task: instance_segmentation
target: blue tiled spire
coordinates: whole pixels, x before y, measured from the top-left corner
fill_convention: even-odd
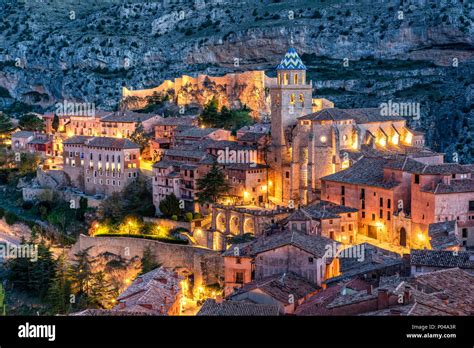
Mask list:
[[[298,54],[294,48],[290,47],[278,66],[277,65],[277,70],[306,70],[306,66],[303,63]]]

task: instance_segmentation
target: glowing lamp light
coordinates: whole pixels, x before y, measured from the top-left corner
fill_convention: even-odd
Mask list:
[[[419,240],[423,242],[424,240],[425,242],[425,235],[422,233],[418,233],[417,237],[418,237]]]
[[[387,146],[386,145],[386,140],[383,136],[379,141],[379,144],[383,147]]]
[[[271,187],[272,187],[273,183],[270,179],[268,182],[268,186]]]
[[[399,137],[397,134],[393,136],[391,140],[394,145],[398,145],[399,141]]]
[[[267,185],[263,185],[262,187],[261,185],[261,191],[266,192],[267,190]]]
[[[326,136],[322,136],[321,135],[320,140],[322,143],[326,143],[327,139],[327,137]]]
[[[412,143],[412,139],[413,137],[411,133],[409,132],[407,132],[405,136],[405,141],[407,144],[411,144]]]
[[[249,193],[248,191],[245,191],[243,192],[244,198],[248,198],[250,194]]]

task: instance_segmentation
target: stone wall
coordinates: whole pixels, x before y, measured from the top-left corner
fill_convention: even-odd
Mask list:
[[[212,284],[218,282],[223,282],[224,272],[224,263],[220,253],[204,248],[185,245],[165,243],[157,241],[143,239],[123,237],[93,237],[82,235],[70,251],[70,258],[79,251],[90,248],[89,252],[91,256],[95,256],[105,252],[109,252],[123,257],[129,259],[135,256],[142,257],[144,250],[149,246],[156,256],[156,261],[164,267],[177,268],[185,268],[194,274],[195,286],[203,284]]]

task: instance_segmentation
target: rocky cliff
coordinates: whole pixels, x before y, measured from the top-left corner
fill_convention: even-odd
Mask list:
[[[251,70],[266,70],[269,77],[289,45],[294,46],[308,65],[314,84],[314,95],[334,100],[339,107],[375,106],[389,100],[412,101],[421,103],[422,118],[411,123],[427,131],[429,144],[439,151],[456,152],[466,161],[474,157],[472,142],[473,99],[474,9],[472,2],[465,0],[387,0],[383,1],[327,0],[246,0],[242,1],[214,0],[101,1],[45,0],[0,0],[0,100],[5,110],[12,112],[33,106],[47,108],[62,99],[92,102],[99,108],[115,108],[121,97],[122,87],[137,89],[153,88],[167,79],[171,80],[184,74],[195,76],[200,73],[212,76]]]

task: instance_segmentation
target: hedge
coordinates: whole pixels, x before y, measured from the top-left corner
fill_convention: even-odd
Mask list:
[[[188,241],[186,240],[170,239],[160,237],[153,235],[136,234],[132,234],[128,235],[128,234],[106,233],[99,233],[101,234],[96,234],[93,236],[98,237],[126,237],[143,239],[147,239],[154,240],[166,243],[175,244],[180,244],[187,245]]]

